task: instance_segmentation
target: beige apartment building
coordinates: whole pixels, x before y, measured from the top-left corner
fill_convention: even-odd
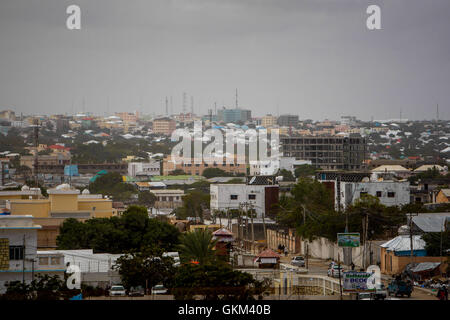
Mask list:
[[[184,192],[183,190],[173,189],[164,189],[162,190],[151,190],[150,192],[154,194],[156,196],[156,200],[154,206],[154,207],[158,209],[169,208],[173,209],[182,206],[182,197],[184,196]]]
[[[195,164],[193,160],[191,163],[187,163],[181,162],[176,164],[171,161],[171,157],[169,156],[163,159],[163,175],[169,175],[173,171],[178,169],[183,171],[187,174],[192,175],[203,175],[204,170],[211,168],[218,168],[226,172],[234,174],[245,174],[247,168],[246,164],[242,164],[232,163],[226,163],[225,159],[220,163],[216,163],[210,164],[203,162],[199,164]]]
[[[47,166],[58,165],[65,165],[70,163],[71,156],[68,152],[66,153],[57,153],[49,155],[38,155],[38,164],[39,168]],[[30,168],[34,168],[34,156],[21,156],[20,159],[20,165],[22,166],[26,166]]]
[[[269,114],[262,117],[261,124],[262,126],[266,128],[271,127],[277,125],[277,117]]]
[[[165,118],[161,118],[153,120],[153,132],[158,134],[171,135],[172,133],[176,128],[176,121],[166,117]]]

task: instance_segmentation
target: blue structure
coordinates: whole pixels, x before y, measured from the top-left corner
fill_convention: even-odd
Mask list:
[[[217,115],[218,121],[222,121],[226,123],[230,123],[245,122],[251,119],[251,110],[241,109],[237,108],[235,109],[222,109],[218,110],[218,114]]]
[[[79,176],[78,170],[78,166],[76,165],[65,165],[64,170],[64,175],[67,176]]]

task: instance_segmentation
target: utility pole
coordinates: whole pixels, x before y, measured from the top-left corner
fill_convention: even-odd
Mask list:
[[[252,246],[254,246],[255,237],[254,236],[254,229],[253,212],[253,206],[251,202],[250,204],[250,211],[251,225],[252,241]]]
[[[24,233],[23,238],[23,251],[22,268],[22,283],[25,284],[25,260],[26,244],[26,236]]]
[[[265,245],[267,245],[266,227],[265,220],[265,212],[263,209],[262,215],[263,229],[264,237]]]
[[[442,266],[443,264],[443,233],[446,220],[447,219],[443,217],[443,218],[440,235],[440,260]],[[441,276],[443,275],[441,271]]]
[[[307,271],[309,267],[309,246],[307,241],[306,243],[306,267]]]
[[[409,215],[409,227],[410,245],[410,260],[411,266],[414,262],[414,256],[413,239],[412,221],[413,214],[411,212]],[[414,216],[417,216],[419,214],[414,214]]]
[[[342,294],[342,290],[341,273],[341,269],[340,258],[340,254],[338,251],[338,268],[339,282],[340,296],[340,300],[344,299],[343,298]]]

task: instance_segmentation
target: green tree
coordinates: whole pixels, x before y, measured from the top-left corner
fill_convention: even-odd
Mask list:
[[[143,206],[149,207],[153,207],[157,199],[155,195],[149,191],[143,191],[138,193],[138,203]]]
[[[210,195],[199,191],[193,191],[189,192],[183,196],[183,206],[176,210],[176,214],[177,218],[181,219],[185,219],[188,217],[196,217],[200,218],[200,221],[203,221],[203,213],[205,209],[209,209],[210,205]]]
[[[130,206],[120,217],[102,218],[93,218],[83,222],[78,221],[74,219],[66,219],[60,228],[60,233],[57,238],[57,248],[66,250],[91,248],[96,252],[121,253],[138,251],[144,248],[155,245],[164,250],[172,250],[179,242],[179,231],[174,226],[156,219],[149,219],[146,207]]]
[[[295,181],[295,178],[291,171],[285,169],[281,169],[278,175],[279,175],[283,177],[283,181]]]
[[[215,261],[216,256],[214,251],[214,247],[216,243],[211,232],[208,230],[199,229],[192,232],[185,233],[181,238],[181,244],[179,245],[180,257],[183,262],[196,261],[201,265],[203,265]]]
[[[121,276],[121,280],[124,286],[129,289],[132,287],[141,286],[144,288],[150,288],[160,283],[168,286],[175,272],[175,268],[173,267],[174,261],[172,257],[163,257],[163,250],[154,246],[150,247],[144,248],[141,252],[135,252],[121,256],[116,261],[116,263],[113,268],[117,270]]]
[[[316,174],[317,170],[314,166],[306,164],[305,164],[297,167],[294,171],[295,175],[297,178],[313,176]]]
[[[367,215],[368,219],[368,239],[372,240],[386,236],[389,231],[393,229],[397,230],[402,225],[406,222],[406,215],[397,207],[387,207],[380,203],[379,198],[369,195],[363,195],[347,208],[346,213],[348,215],[349,225],[349,230],[353,232],[360,232],[362,235],[363,229],[363,220]]]
[[[300,178],[291,191],[291,196],[281,196],[277,212],[275,219],[279,224],[285,227],[295,228],[299,226],[303,223],[304,217],[309,218],[313,218],[322,214],[334,211],[334,198],[331,190],[327,189],[325,185],[315,180],[308,178]]]
[[[233,175],[219,168],[207,168],[203,171],[202,175],[207,179],[215,177],[228,177]]]
[[[450,245],[450,230],[446,230],[448,231],[442,232],[433,232],[422,234],[422,238],[425,242],[425,248],[427,252],[427,255],[432,256],[441,256],[441,243],[442,245],[442,255],[445,256],[449,255]]]
[[[67,288],[66,282],[57,275],[38,274],[31,283],[23,283],[20,281],[13,281],[5,284],[7,289],[5,294],[0,298],[7,300],[59,300],[64,299],[66,300],[80,293],[82,291],[75,289],[72,290]]]
[[[168,174],[171,176],[183,175],[187,175],[187,173],[180,169],[176,169],[172,171]]]
[[[133,195],[137,193],[137,189],[133,185],[123,182],[122,176],[116,172],[111,172],[99,177],[93,182],[89,183],[89,191],[92,193],[107,195],[113,197],[114,200],[119,201],[126,201],[131,199]]]

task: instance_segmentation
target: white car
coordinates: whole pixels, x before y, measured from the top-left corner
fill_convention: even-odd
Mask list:
[[[121,285],[113,285],[109,291],[109,295],[112,296],[126,296],[126,292],[125,288]]]
[[[164,287],[164,285],[154,285],[156,286],[152,287],[151,292],[152,295],[157,294],[166,294],[168,292],[167,288]]]
[[[291,261],[291,264],[295,266],[301,267],[305,267],[305,262],[304,257],[300,256],[294,256]]]
[[[342,278],[344,270],[341,265],[341,267],[340,267],[336,264],[334,264],[329,268],[327,273],[329,277],[333,277],[338,278],[339,276],[339,270]]]

